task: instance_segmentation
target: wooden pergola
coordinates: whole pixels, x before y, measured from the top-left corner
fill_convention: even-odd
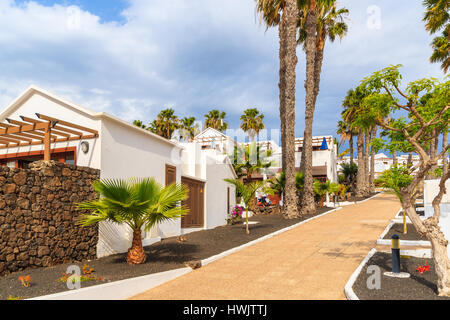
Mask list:
[[[10,119],[6,119],[7,123],[0,123],[0,149],[3,149],[22,146],[39,145],[44,145],[44,160],[48,161],[51,160],[51,143],[60,142],[73,141],[85,139],[92,139],[98,137],[98,131],[79,125],[37,113],[36,112],[37,119],[21,116],[22,121]]]

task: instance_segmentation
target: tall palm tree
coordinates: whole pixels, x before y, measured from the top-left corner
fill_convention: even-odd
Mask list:
[[[228,122],[227,124],[224,120],[227,114],[216,109],[214,109],[205,114],[205,128],[212,128],[222,132],[228,129]]]
[[[306,53],[306,76],[305,87],[306,91],[305,108],[305,127],[301,162],[300,169],[305,175],[305,184],[301,199],[301,214],[309,214],[315,212],[316,208],[314,200],[314,191],[313,187],[314,181],[312,173],[312,131],[315,106],[319,91],[325,44],[327,39],[333,42],[337,37],[341,38],[346,35],[348,28],[345,20],[348,10],[344,8],[338,10],[336,1],[330,0],[310,0],[308,9],[303,10],[307,17],[301,21],[298,42],[304,45],[304,49]]]
[[[250,108],[246,110],[245,110],[243,114],[240,119],[241,119],[241,123],[240,127],[244,132],[248,132],[251,141],[254,142],[255,138],[259,133],[259,132],[265,128],[263,121],[264,119],[264,115],[260,113],[258,109],[254,108]]]
[[[423,19],[426,24],[426,29],[430,34],[434,34],[442,30],[442,35],[435,38],[432,42],[433,53],[429,60],[432,62],[440,62],[444,73],[447,73],[448,69],[450,66],[450,1],[446,0],[424,0],[423,4],[426,10]]]
[[[357,178],[356,181],[356,195],[359,197],[367,195],[366,185],[366,171],[365,167],[366,163],[364,155],[365,150],[364,145],[364,135],[366,132],[366,128],[361,127],[356,124],[355,120],[357,116],[361,111],[361,104],[365,94],[361,87],[357,87],[356,89],[352,89],[348,91],[343,103],[344,108],[343,116],[344,120],[348,123],[352,131],[354,131],[357,135],[358,166]]]
[[[199,130],[198,126],[195,125],[196,118],[194,117],[185,117],[180,120],[180,125],[181,135],[182,139],[185,139],[189,141],[192,141],[197,134],[198,134],[200,130]]]
[[[128,264],[141,264],[145,262],[146,258],[145,252],[142,245],[142,238],[141,234],[142,230],[148,231],[156,224],[166,221],[170,221],[179,218],[188,213],[188,209],[178,204],[187,198],[188,190],[186,186],[175,184],[166,187],[162,187],[154,178],[140,178],[139,179],[123,180],[106,179],[94,182],[92,187],[100,194],[100,199],[78,204],[79,209],[92,211],[90,214],[84,214],[78,223],[84,226],[88,226],[103,221],[108,221],[114,223],[128,225],[133,231],[133,238],[131,247],[128,251],[127,260]]]
[[[441,67],[446,74],[450,66],[450,26],[448,26],[443,32],[441,36],[434,38],[431,45],[433,50],[432,56],[430,58],[430,62],[435,63],[441,63]]]
[[[339,134],[341,138],[341,142],[349,141],[349,149],[348,149],[350,156],[350,163],[352,163],[355,161],[353,160],[354,146],[353,139],[354,133],[350,126],[346,121],[340,120],[338,123],[337,134]]]
[[[437,32],[443,28],[450,23],[450,2],[447,0],[424,0],[423,3],[426,9],[423,20],[426,24],[426,30],[433,34]]]
[[[376,151],[374,147],[375,146],[371,146],[370,157],[370,177],[369,184],[370,192],[373,193],[375,192],[375,183],[374,185],[375,177],[375,157]],[[378,126],[374,125],[371,130],[370,133],[370,140],[376,139],[377,135],[377,127]]]
[[[279,29],[280,47],[279,51],[280,67],[279,95],[280,101],[280,112],[282,155],[282,167],[286,174],[285,198],[283,204],[283,213],[286,218],[294,218],[298,216],[297,207],[297,194],[295,188],[295,98],[296,66],[298,61],[296,53],[297,28],[299,24],[299,9],[298,2],[302,3],[302,0],[256,0],[257,4],[256,9],[268,28],[279,25]]]
[[[134,125],[138,127],[143,129],[147,129],[147,126],[140,120],[135,120],[133,121],[133,125]]]
[[[180,127],[180,123],[178,118],[175,114],[174,110],[170,108],[163,110],[158,114],[156,119],[151,123],[150,122],[149,130],[167,139],[171,139],[174,132]]]

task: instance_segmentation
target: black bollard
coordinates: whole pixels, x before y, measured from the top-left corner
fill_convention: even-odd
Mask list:
[[[401,273],[400,272],[400,240],[398,235],[396,234],[395,233],[392,237],[392,273],[397,274]]]

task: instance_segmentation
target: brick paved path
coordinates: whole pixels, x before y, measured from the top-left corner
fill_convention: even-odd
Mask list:
[[[382,194],[375,198],[360,204],[352,205],[303,225],[214,262],[202,268],[136,296],[132,299],[202,299],[228,300],[241,299],[345,299],[344,287],[349,278],[371,248],[376,247],[376,240],[401,206],[393,195]]]

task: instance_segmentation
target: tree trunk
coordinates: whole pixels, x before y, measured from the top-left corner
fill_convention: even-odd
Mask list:
[[[364,167],[365,173],[365,181],[364,179],[365,186],[365,190],[366,196],[369,192],[370,188],[370,156],[369,158],[370,152],[369,146],[370,142],[370,135],[369,131],[367,131],[364,136],[365,140],[364,147],[364,159],[365,163]]]
[[[407,165],[409,167],[413,165],[413,156],[411,151],[408,156]]]
[[[432,202],[434,211],[434,215],[423,222],[415,211],[414,204],[415,199],[413,199],[411,190],[417,186],[412,184],[406,190],[402,190],[402,205],[403,209],[407,214],[416,229],[421,235],[425,235],[427,239],[431,242],[433,255],[433,259],[435,263],[435,269],[438,276],[438,294],[441,296],[450,296],[450,262],[447,251],[448,242],[441,230],[439,226],[440,212],[440,203],[444,193],[446,193],[445,183],[448,178],[449,180],[449,171],[445,171],[442,177],[439,186],[440,187],[439,192]]]
[[[445,129],[443,133],[443,148],[444,150],[448,143],[448,133]],[[446,153],[443,158],[443,171],[445,172],[447,171],[448,161],[448,154]]]
[[[304,184],[303,191],[301,195],[301,209],[300,214],[302,215],[314,213],[316,209],[314,198],[312,167],[312,134],[313,118],[315,106],[316,80],[315,81],[316,71],[316,41],[317,37],[316,35],[317,13],[315,7],[315,0],[311,1],[309,10],[307,14],[306,23],[307,36],[305,44],[306,58],[306,76],[305,87],[306,91],[305,108],[305,126],[302,157],[302,167],[304,170]]]
[[[349,139],[350,153],[350,163],[353,164],[354,162],[354,152],[353,139],[353,135],[351,134]]]
[[[356,197],[361,197],[365,195],[365,167],[365,163],[363,154],[364,150],[364,140],[363,133],[359,131],[357,139],[358,159],[358,169],[356,183]]]
[[[141,230],[133,230],[133,238],[131,248],[128,250],[127,261],[128,264],[141,264],[145,262],[146,260],[146,255],[142,245],[142,239]]]
[[[393,165],[397,165],[398,163],[397,152],[395,149],[393,152],[392,150],[393,161]]]
[[[284,143],[283,152],[285,155],[285,167],[286,179],[285,192],[283,206],[283,213],[286,218],[295,218],[298,216],[297,203],[298,199],[296,190],[295,179],[295,98],[296,66],[298,61],[296,53],[297,41],[297,31],[298,9],[296,0],[287,0],[282,16],[280,36],[280,107],[281,121],[285,123],[283,129]]]
[[[375,150],[372,146],[371,150],[370,167],[370,192],[373,193],[375,192],[375,187],[374,183],[375,177]],[[378,127],[374,126],[371,131],[371,140],[375,138],[376,138],[377,134],[377,128]]]

